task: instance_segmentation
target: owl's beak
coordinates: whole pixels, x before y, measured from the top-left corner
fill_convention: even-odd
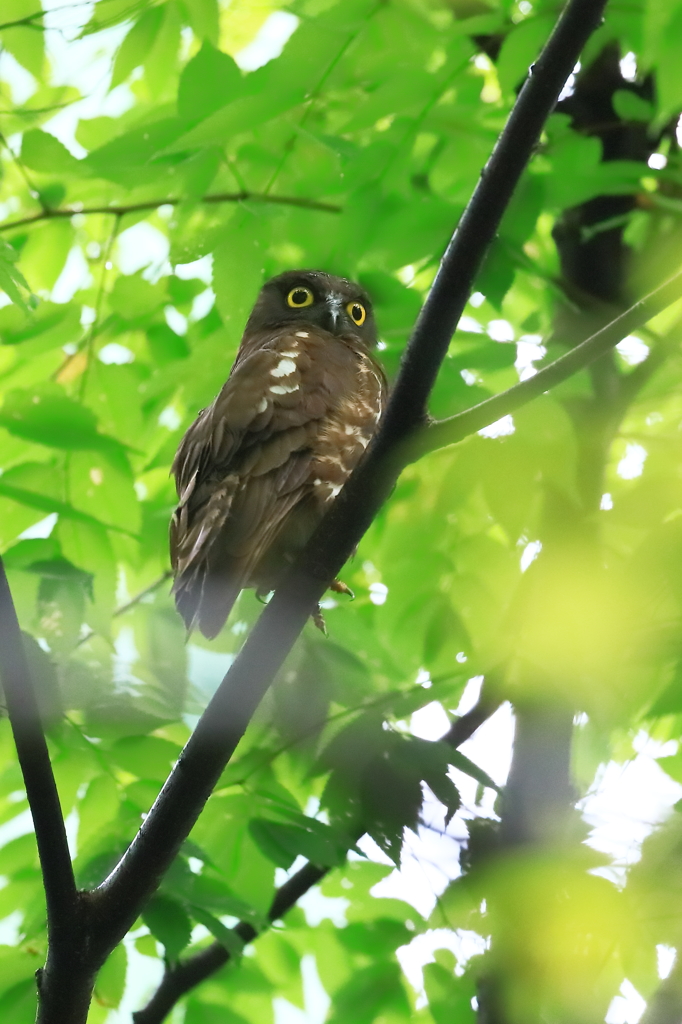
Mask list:
[[[341,296],[335,293],[331,293],[327,297],[326,301],[329,311],[332,332],[336,332],[338,323],[340,318],[343,306],[343,300]]]

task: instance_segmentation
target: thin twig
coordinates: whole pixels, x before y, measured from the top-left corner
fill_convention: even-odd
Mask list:
[[[100,328],[101,314],[105,291],[108,271],[112,268],[111,259],[114,244],[120,228],[121,216],[117,215],[108,238],[106,246],[102,255],[102,268],[95,303],[95,317],[82,344],[72,358],[85,353],[85,363],[79,384],[79,398],[82,402],[85,393],[91,364],[94,343]]]
[[[48,208],[38,213],[0,224],[0,231],[5,231],[33,224],[46,219],[70,218],[76,215],[109,214],[117,217],[157,209],[163,205],[176,206],[187,200],[183,197],[164,197],[128,204],[105,204],[89,206],[78,205],[67,207]],[[342,209],[339,205],[303,197],[271,195],[257,192],[240,191],[211,194],[202,197],[199,202],[206,204],[252,202],[284,205],[330,213],[340,213]]]
[[[406,459],[412,462],[427,453],[455,443],[510,413],[569,378],[615,346],[622,339],[682,297],[682,270],[587,339],[539,371],[535,375],[488,399],[447,419],[433,422],[420,432],[406,447]]]
[[[123,604],[117,607],[112,613],[112,618],[118,617],[126,613],[142,601],[149,595],[154,592],[166,581],[172,577],[172,571],[168,570],[132,598]],[[75,646],[78,647],[90,640],[96,634],[96,630],[91,630],[81,638]]]
[[[390,492],[401,467],[394,458],[405,440],[425,421],[427,400],[480,266],[543,127],[587,39],[600,22],[606,0],[570,0],[524,87],[450,244],[409,343],[385,417],[365,460],[358,466],[301,555],[267,605],[200,720],[135,839],[109,877],[92,894],[94,909],[105,924],[98,940],[110,948],[121,939],[157,886],[202,810],[215,785],[243,735],[259,703],[323,593],[359,541]]]

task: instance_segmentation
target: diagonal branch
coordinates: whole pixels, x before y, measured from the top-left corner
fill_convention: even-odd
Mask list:
[[[50,943],[59,943],[62,936],[70,932],[78,900],[61,808],[42,725],[34,687],[30,674],[23,645],[21,633],[3,564],[0,558],[0,677],[4,691],[8,713],[34,825],[46,897]]]
[[[638,329],[663,310],[682,297],[682,271],[680,271],[597,332],[529,378],[490,398],[445,420],[433,422],[407,445],[407,459],[412,462],[427,453],[455,443],[517,409],[570,377],[612,348],[634,330]],[[652,369],[660,362],[653,353]],[[668,348],[678,342],[675,335]],[[649,359],[640,366],[648,367]]]
[[[167,967],[159,986],[146,1006],[133,1014],[134,1024],[160,1024],[181,998],[225,965],[232,958],[229,950],[217,941],[199,952],[188,957],[176,964]],[[329,869],[318,867],[309,863],[304,866],[276,891],[267,917],[270,922],[280,919],[296,902],[328,873]],[[487,692],[485,688],[490,685],[486,679],[477,704],[468,712],[454,721],[448,733],[443,737],[443,741],[456,748],[469,739],[485,720],[491,716],[499,705],[501,699]],[[251,923],[240,922],[232,929],[237,938],[246,944],[258,936]]]
[[[104,924],[97,939],[102,951],[119,942],[157,886],[193,825],[245,731],[259,703],[323,593],[351,553],[392,488],[401,468],[397,453],[407,438],[426,421],[426,402],[480,266],[546,120],[587,39],[600,22],[606,0],[570,0],[522,91],[450,244],[409,343],[388,409],[371,448],[259,619],[195,729],[138,834],[110,876],[92,895],[93,910]]]
[[[109,214],[120,218],[126,215],[158,209],[161,206],[176,206],[187,200],[182,197],[164,197],[127,204],[105,204],[86,206],[79,204],[68,207],[47,208],[28,216],[0,224],[0,231],[5,231],[51,219],[70,218],[76,215],[101,214]],[[294,196],[284,196],[241,190],[243,191],[208,194],[198,201],[204,204],[213,204],[251,202],[289,206],[329,213],[340,213],[342,209],[339,205],[318,200]]]

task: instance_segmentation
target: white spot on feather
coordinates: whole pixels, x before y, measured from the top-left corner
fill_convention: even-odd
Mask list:
[[[298,331],[294,334],[298,337],[304,338],[308,338],[309,337],[309,333],[305,331]]]
[[[282,394],[293,393],[299,389],[299,385],[292,386],[276,385],[269,388],[270,392],[277,394]]]
[[[287,376],[296,371],[296,364],[291,358],[282,358],[276,367],[271,372],[271,376],[276,377],[282,377]]]
[[[183,490],[179,500],[179,505],[183,506],[187,501],[193,492],[197,478],[198,470],[196,470]]]
[[[265,411],[268,406],[268,402],[267,398],[263,397],[258,404],[257,409],[257,413],[261,413]]]
[[[330,485],[330,495],[332,498],[336,497],[342,488],[341,484],[337,485]]]

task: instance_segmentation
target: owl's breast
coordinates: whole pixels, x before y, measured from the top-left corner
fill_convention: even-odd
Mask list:
[[[385,405],[386,385],[382,370],[367,354],[353,351],[343,388],[338,388],[332,408],[319,426],[311,472],[312,483],[316,497],[325,504],[336,496],[367,447],[376,429]]]

